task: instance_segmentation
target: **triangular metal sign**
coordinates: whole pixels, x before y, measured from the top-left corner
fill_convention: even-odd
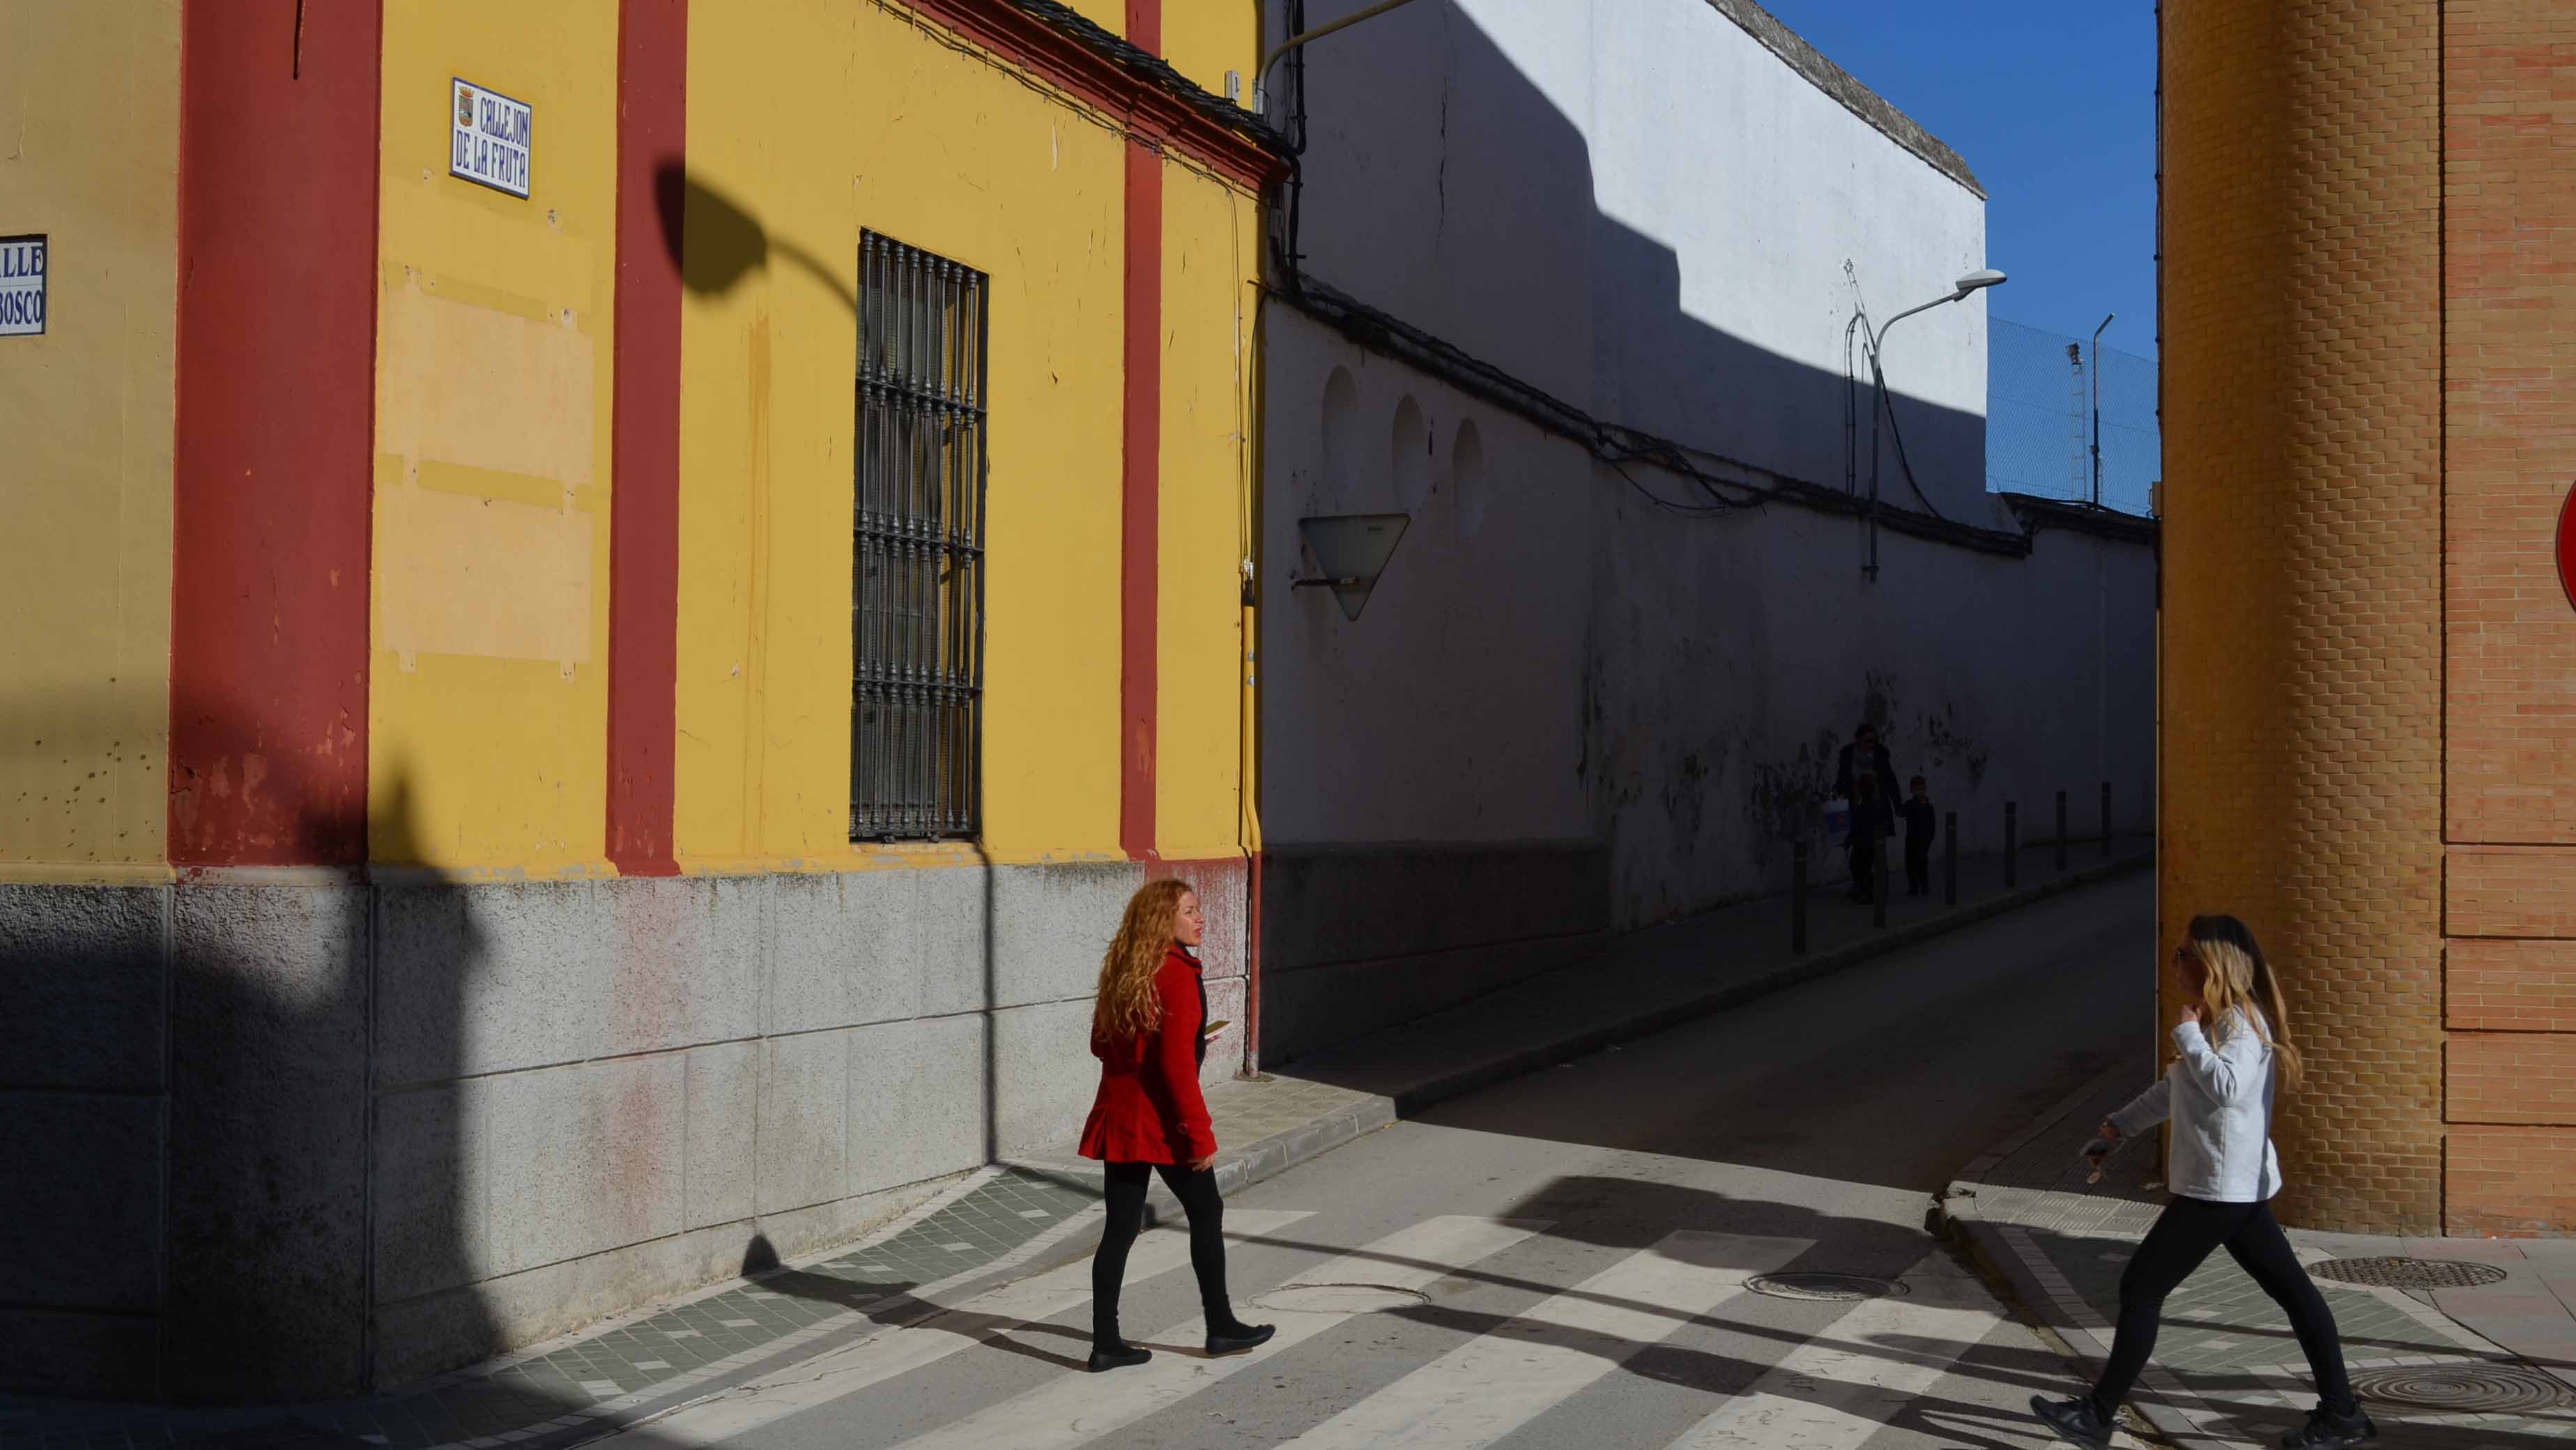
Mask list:
[[[1300,586],[1329,586],[1348,619],[1356,621],[1408,525],[1407,513],[1302,517],[1299,521],[1300,534],[1322,572],[1322,577],[1295,581]]]

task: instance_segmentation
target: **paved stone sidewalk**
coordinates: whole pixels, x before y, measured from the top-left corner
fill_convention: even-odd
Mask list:
[[[592,1327],[574,1336],[385,1395],[326,1404],[203,1411],[0,1397],[0,1450],[126,1450],[129,1446],[344,1447],[414,1450],[567,1448],[875,1331],[933,1313],[928,1295],[972,1288],[1087,1253],[1096,1224],[1099,1168],[1066,1155],[984,1169],[863,1243]],[[1793,955],[1786,898],[1759,899],[1625,937],[1591,960],[1517,984],[1437,1015],[1299,1060],[1289,1071],[1222,1083],[1207,1094],[1220,1145],[1219,1185],[1230,1194],[1441,1100],[1689,1020],[2087,884],[2145,868],[2147,841],[2071,842],[2062,873],[2052,845],[2024,850],[2009,881],[2000,856],[1962,859],[1958,907],[1943,906],[1938,862],[1933,897],[1891,902],[1887,926],[1822,882],[1810,903],[1808,951]],[[1150,1201],[1160,1216],[1174,1211],[1158,1181]]]
[[[138,1446],[379,1447],[383,1450],[511,1446],[540,1450],[580,1443],[798,1359],[934,1311],[927,1295],[1003,1276],[1038,1253],[1085,1234],[1097,1193],[1010,1168],[978,1172],[857,1247],[756,1272],[756,1276],[388,1395],[309,1405],[207,1411],[0,1398],[0,1450],[120,1450]]]
[[[2394,1238],[2292,1231],[2303,1262],[2386,1256],[2470,1260],[2505,1270],[2505,1281],[2488,1289],[2418,1292],[2316,1279],[2338,1323],[2349,1368],[2388,1446],[2478,1450],[2576,1443],[2576,1319],[2553,1286],[2576,1292],[2567,1245],[2529,1241]],[[2152,1078],[2143,1064],[2105,1076],[1963,1170],[1942,1201],[1947,1224],[2072,1352],[2076,1380],[2094,1375],[2110,1347],[2121,1270],[2166,1200],[2144,1141],[2111,1157],[2101,1184],[2088,1186],[2080,1149],[2103,1117]],[[2216,1254],[2168,1300],[2153,1360],[2130,1406],[2167,1439],[2194,1450],[2276,1444],[2316,1403],[2307,1367],[2282,1313],[2224,1253]]]

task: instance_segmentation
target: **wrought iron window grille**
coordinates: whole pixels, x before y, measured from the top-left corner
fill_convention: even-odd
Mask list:
[[[985,556],[987,277],[980,272],[869,231],[861,246],[860,354],[856,380],[858,443],[854,485],[853,683],[850,835],[854,842],[970,838],[980,829]]]

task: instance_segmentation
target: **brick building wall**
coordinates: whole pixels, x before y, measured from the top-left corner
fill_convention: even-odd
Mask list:
[[[2445,1224],[2450,1233],[2576,1233],[2576,787],[2576,617],[2555,567],[2555,530],[2576,476],[2576,175],[2564,140],[2576,127],[2576,11],[2559,0],[2456,0],[2443,11],[2446,656],[2448,920]]]
[[[2310,1078],[2279,1110],[2287,1219],[2323,1228],[2460,1233],[2576,1233],[2576,749],[2576,620],[2554,565],[2555,526],[2576,474],[2576,176],[2552,142],[2576,122],[2576,12],[2553,0],[2377,0],[2341,5],[2250,0],[2168,0],[2162,17],[2166,506],[2161,675],[2163,939],[2169,946],[2194,911],[2243,914],[2282,968]]]
[[[2440,1222],[2441,959],[2439,49],[2435,7],[2427,3],[2287,4],[2272,0],[2171,0],[2163,9],[2166,513],[2161,708],[2163,941],[2177,940],[2191,913],[2226,910],[2244,916],[2284,971],[2310,1070],[2302,1090],[2284,1097],[2275,1129],[2290,1170],[2281,1209],[2290,1221],[2345,1229],[2430,1232]]]

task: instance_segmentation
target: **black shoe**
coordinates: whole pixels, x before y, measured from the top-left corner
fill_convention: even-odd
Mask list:
[[[1205,1343],[1206,1353],[1212,1358],[1247,1352],[1269,1341],[1275,1333],[1275,1327],[1268,1325],[1246,1325],[1238,1322],[1221,1327],[1210,1326]]]
[[[2029,1401],[2033,1413],[2045,1423],[2063,1440],[2084,1446],[2107,1447],[2111,1443],[2112,1425],[2088,1396],[2054,1401],[2035,1396]]]
[[[2350,1415],[2339,1415],[2320,1408],[2311,1412],[2305,1428],[2285,1434],[2281,1442],[2286,1450],[2342,1450],[2372,1443],[2378,1438],[2375,1423],[2358,1407]]]
[[[1152,1351],[1120,1342],[1102,1346],[1096,1344],[1089,1357],[1087,1368],[1092,1373],[1141,1365],[1152,1359]]]

